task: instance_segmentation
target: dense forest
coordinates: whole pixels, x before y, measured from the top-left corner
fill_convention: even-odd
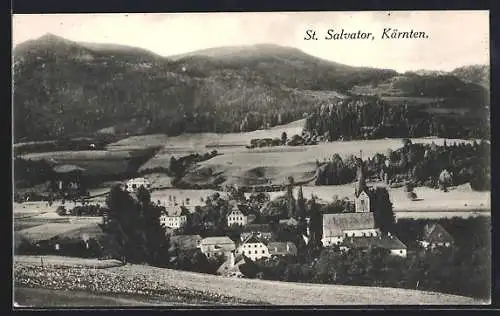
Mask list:
[[[447,138],[490,138],[489,123],[486,111],[476,110],[466,115],[439,115],[430,113],[420,106],[412,106],[403,101],[400,106],[393,106],[381,98],[365,96],[358,96],[340,100],[334,103],[324,104],[314,110],[307,119],[305,127],[306,131],[312,134],[326,136],[328,140],[370,138],[397,137],[415,137],[435,136]]]
[[[448,186],[455,186],[469,182],[473,190],[489,190],[491,185],[490,162],[491,145],[485,141],[469,143],[454,143],[441,146],[434,144],[412,144],[409,139],[405,139],[402,147],[395,151],[390,150],[386,153],[380,153],[368,158],[364,165],[367,176],[381,180],[385,180],[389,183],[396,179],[401,178],[410,182],[417,186],[425,185],[436,188],[440,187],[440,176],[445,169],[450,176]],[[355,158],[351,156],[343,160],[337,153],[330,160],[322,162],[317,161],[318,171],[315,185],[335,185],[351,183],[355,180],[357,167]]]
[[[454,98],[456,107],[479,108],[489,104],[487,89],[472,83],[467,83],[453,76],[428,77],[415,75],[401,76],[392,70],[352,67],[319,59],[295,49],[273,45],[256,45],[222,53],[216,50],[168,59],[143,50],[124,47],[112,48],[73,42],[51,35],[47,35],[35,40],[19,44],[14,50],[14,130],[15,142],[73,137],[94,136],[96,132],[116,134],[163,133],[170,135],[199,132],[232,132],[249,131],[287,123],[317,113],[317,109],[322,103],[330,104],[361,89],[365,92],[366,87],[377,95],[378,90],[388,87],[404,98],[421,97]],[[345,137],[357,136],[359,126],[340,130]],[[328,123],[318,126],[313,119],[310,127],[322,133],[328,130]],[[443,121],[435,123],[436,129],[445,124],[445,130],[461,123]],[[393,117],[387,123],[402,124],[408,116]],[[362,122],[378,126],[383,115],[373,122]],[[421,127],[419,133],[428,134],[429,128]]]

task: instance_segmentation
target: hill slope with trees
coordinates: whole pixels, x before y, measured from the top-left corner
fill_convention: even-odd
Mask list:
[[[456,77],[450,76],[428,78],[416,75],[403,76],[392,70],[348,66],[310,56],[297,49],[266,44],[250,46],[218,48],[167,58],[142,49],[124,46],[73,42],[50,34],[19,44],[14,48],[14,141],[40,140],[87,136],[101,130],[113,133],[113,129],[137,121],[142,128],[128,127],[123,133],[165,133],[169,135],[197,132],[233,132],[248,131],[286,123],[306,116],[322,103],[330,103],[352,93],[354,86],[377,88],[391,82],[407,97],[455,97],[458,107],[480,106],[485,103],[486,89],[473,83],[466,83]]]

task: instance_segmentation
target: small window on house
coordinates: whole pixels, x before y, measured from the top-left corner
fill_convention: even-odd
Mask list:
[[[264,252],[266,251],[262,250],[262,254],[266,253]]]
[[[363,233],[363,237],[366,237],[366,233]]]
[[[256,250],[255,253],[256,254],[259,252]]]
[[[348,237],[348,233],[345,233],[345,237]]]

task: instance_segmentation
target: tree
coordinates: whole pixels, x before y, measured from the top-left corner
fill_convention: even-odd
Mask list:
[[[392,230],[395,223],[395,216],[393,210],[393,206],[388,192],[386,188],[382,187],[377,187],[374,193],[374,198],[373,203],[371,203],[375,222],[375,226],[380,229],[383,234],[386,234]]]
[[[287,138],[287,133],[285,132],[284,131],[281,135],[281,143],[282,145],[286,145],[288,137]]]
[[[297,199],[297,216],[301,219],[305,218],[306,212],[306,200],[304,199],[302,186],[300,186]]]
[[[140,188],[137,195],[137,200],[117,186],[112,189],[107,198],[106,202],[108,209],[106,221],[101,226],[104,232],[109,235],[108,244],[113,246],[113,254],[124,262],[141,263],[146,263],[158,266],[166,266],[168,262],[168,239],[165,235],[165,229],[160,223],[159,219],[162,208],[151,203],[149,192],[143,188]]]

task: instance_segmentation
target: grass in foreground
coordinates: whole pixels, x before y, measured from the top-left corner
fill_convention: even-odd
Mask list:
[[[39,288],[55,290],[85,291],[94,294],[101,294],[106,296],[137,295],[142,297],[181,304],[209,305],[261,305],[265,304],[282,305],[363,305],[367,304],[378,305],[442,305],[451,304],[476,305],[485,303],[474,299],[460,296],[429,292],[392,288],[314,284],[227,278],[211,275],[137,265],[130,265],[100,269],[46,267],[42,268],[36,264],[19,263],[14,265],[15,271],[15,286],[21,288]]]

